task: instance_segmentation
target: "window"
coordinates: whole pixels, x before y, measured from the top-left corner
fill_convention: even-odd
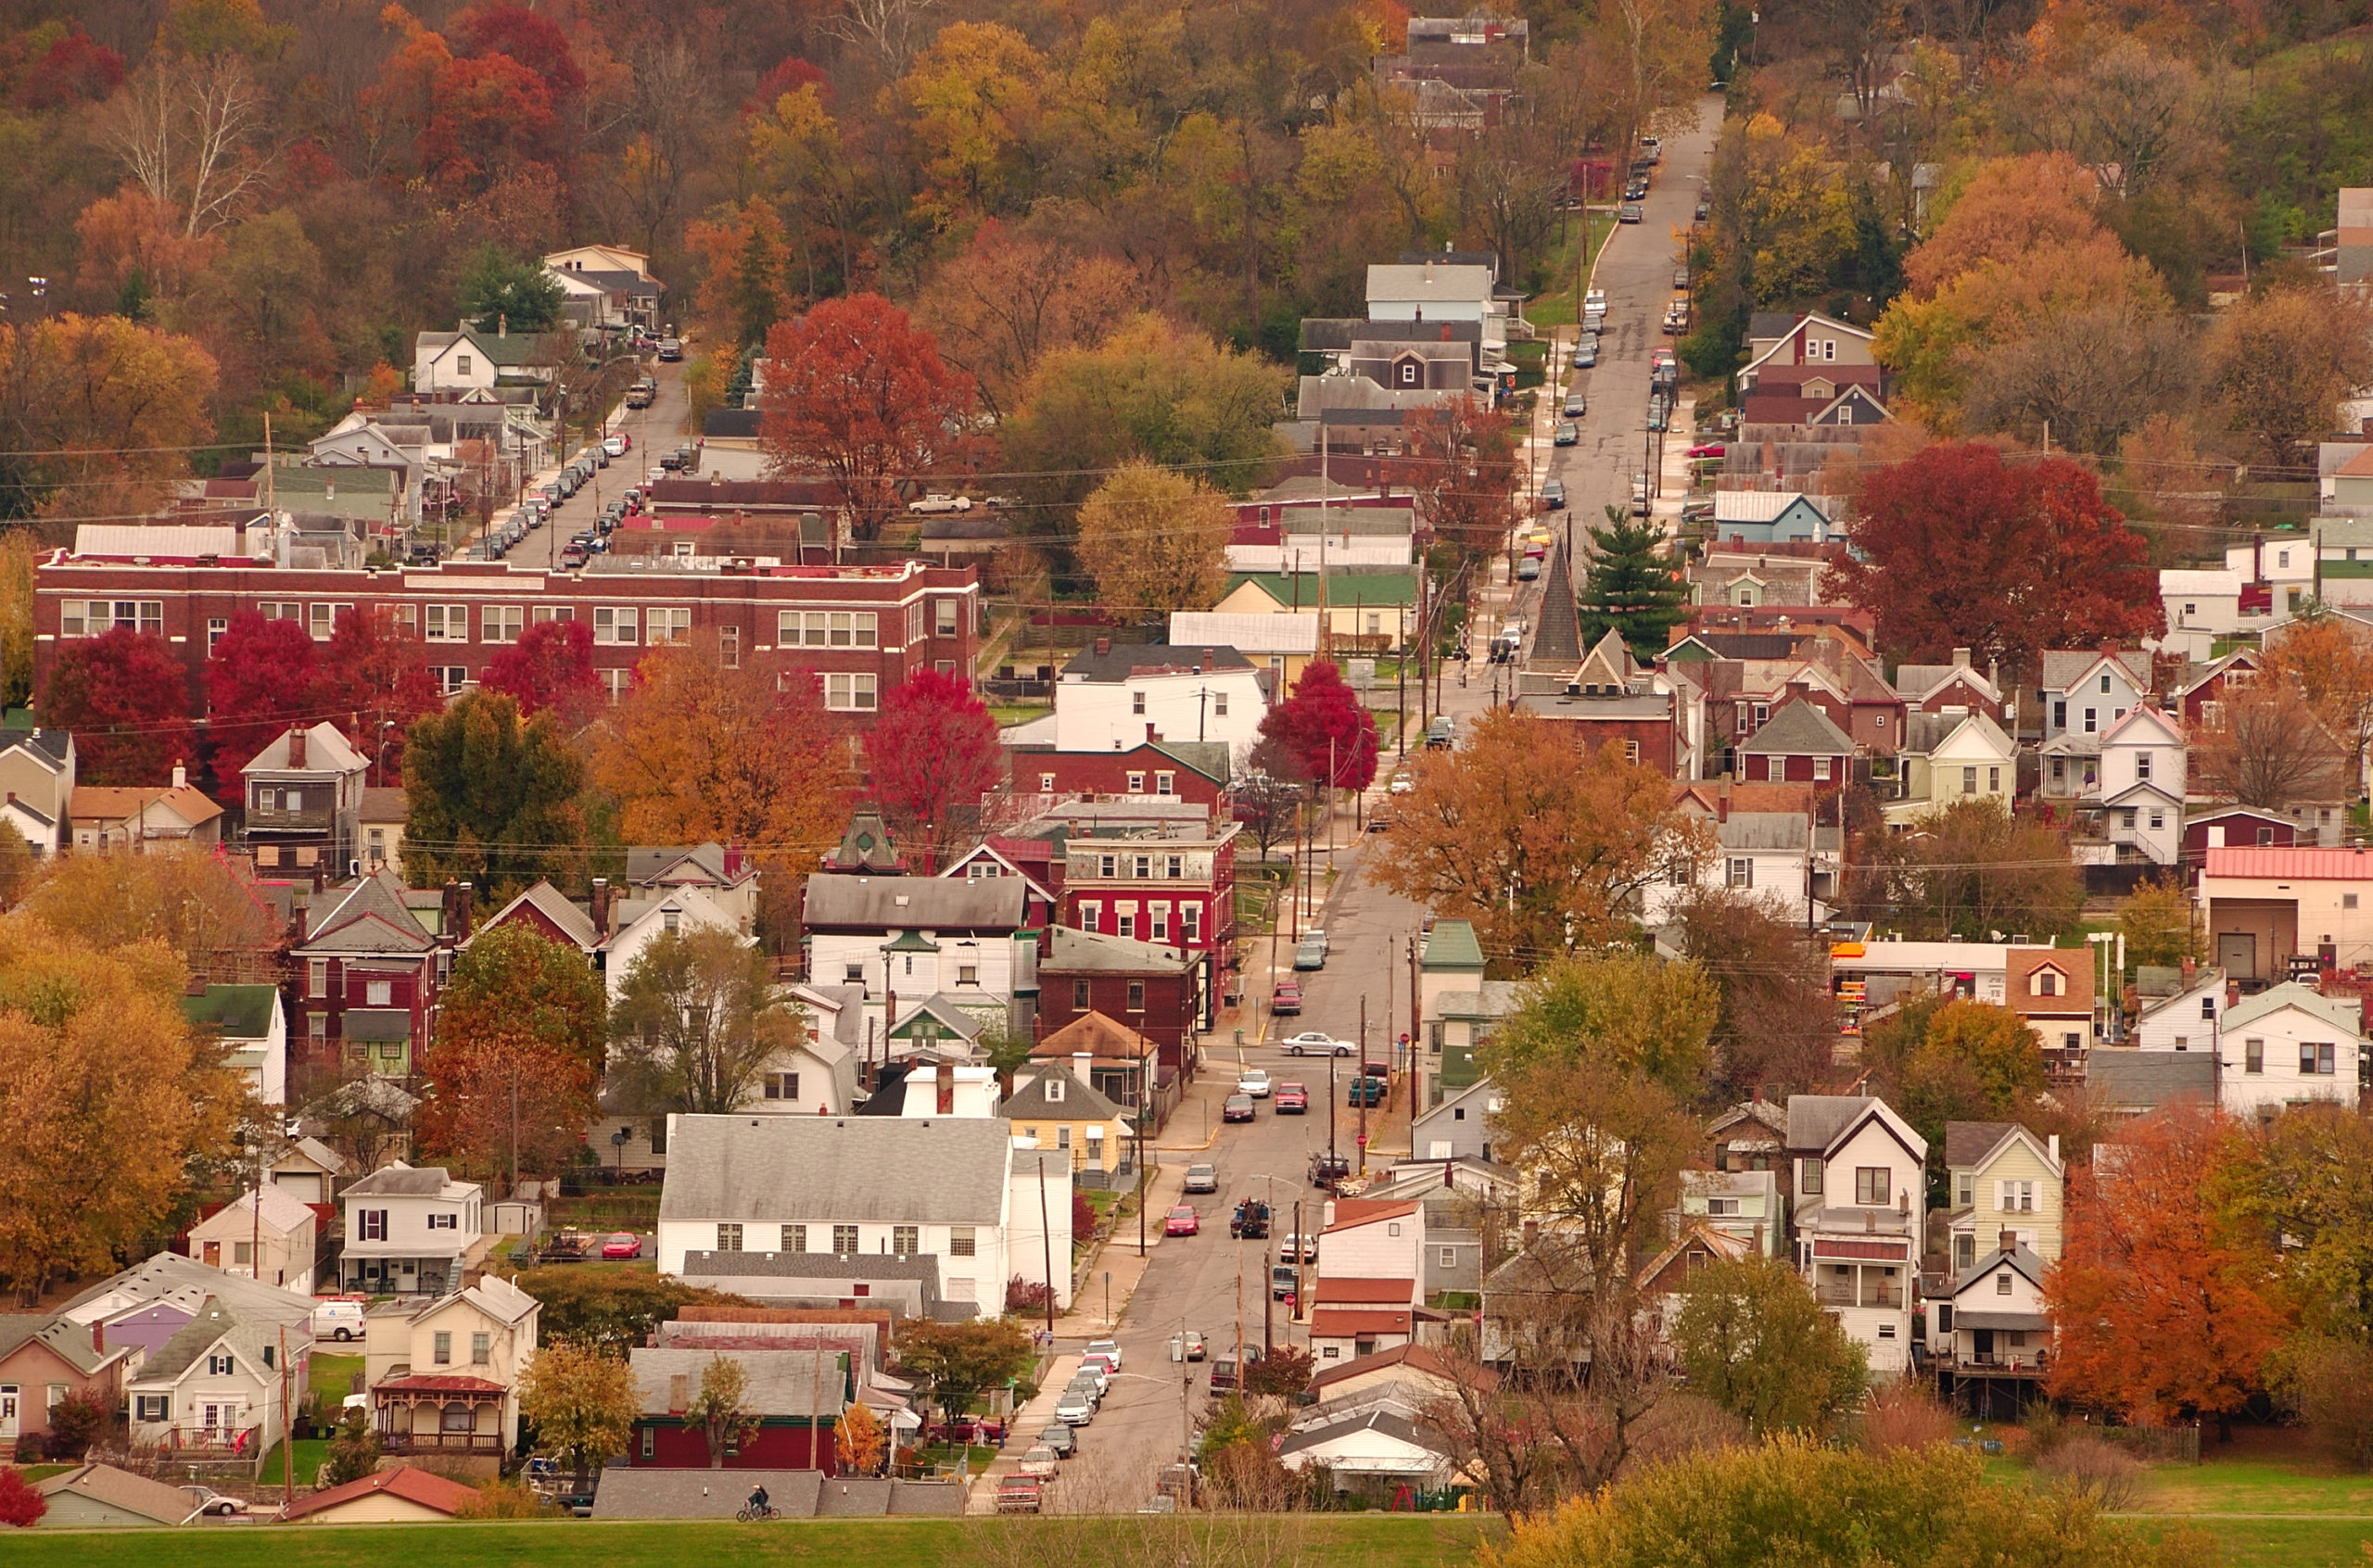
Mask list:
[[[1039,777],[1039,788],[1041,792],[1052,792],[1056,787],[1056,776],[1048,773],[1042,773]]]
[[[207,1371],[209,1375],[221,1376],[233,1374],[236,1369],[234,1357],[230,1353],[216,1352],[209,1353],[207,1359]],[[439,1339],[449,1337],[440,1334]]]
[[[719,1223],[717,1227],[717,1250],[723,1252],[739,1252],[742,1250],[742,1226],[738,1223]]]
[[[897,1225],[893,1227],[892,1246],[893,1255],[900,1257],[914,1257],[919,1251],[919,1227],[911,1225]]]
[[[1228,694],[1224,691],[1216,691],[1212,694],[1213,716],[1225,717],[1228,713]]]
[[[1079,906],[1081,929],[1085,932],[1094,933],[1098,932],[1101,905],[1095,903],[1085,903]]]
[[[1117,923],[1118,929],[1117,934],[1123,938],[1134,939],[1136,932],[1136,915],[1130,911],[1124,910],[1118,914]]]
[[[455,358],[456,375],[463,377],[473,376],[473,356],[466,354],[458,354]]]
[[[796,1101],[800,1096],[799,1074],[795,1072],[778,1072],[765,1074],[763,1081],[763,1097],[769,1100],[785,1101]]]
[[[2058,994],[2059,975],[2049,967],[2037,970],[2034,979],[2033,994],[2040,996],[2054,996]]]
[[[1957,1174],[1955,1181],[1956,1207],[1965,1208],[1974,1206],[1974,1175],[1971,1172],[1961,1172]]]
[[[1133,771],[1126,774],[1126,792],[1138,795],[1144,791],[1146,774],[1141,771]]]
[[[1186,904],[1181,907],[1182,940],[1187,942],[1198,942],[1201,940],[1200,926],[1200,906],[1197,904]]]
[[[1824,1189],[1824,1160],[1815,1157],[1801,1161],[1800,1193],[1805,1195],[1815,1196],[1822,1195]]]
[[[328,983],[328,961],[324,959],[312,959],[308,961],[308,997],[318,999],[326,997]]]
[[[432,1362],[438,1365],[450,1365],[451,1361],[451,1344],[452,1336],[450,1332],[440,1331],[433,1333]]]
[[[780,1247],[784,1253],[805,1254],[806,1250],[806,1226],[803,1224],[785,1224],[780,1227]]]
[[[644,611],[647,632],[646,642],[654,646],[670,643],[684,643],[690,640],[692,612],[689,607],[650,607]]]
[[[514,643],[519,640],[525,626],[525,608],[518,605],[491,605],[481,608],[480,626],[482,640],[491,643]]]
[[[1890,1170],[1883,1168],[1857,1168],[1855,1175],[1855,1202],[1857,1206],[1867,1207],[1884,1206],[1888,1200],[1892,1189]]]
[[[934,636],[945,639],[956,637],[958,633],[958,601],[952,599],[943,598],[934,601]]]
[[[639,612],[631,607],[611,606],[596,606],[593,612],[593,639],[596,644],[634,645],[639,642]]]
[[[858,1250],[858,1227],[853,1224],[837,1224],[832,1227],[832,1245],[835,1255],[853,1255]]]
[[[1145,982],[1141,980],[1133,980],[1128,983],[1127,999],[1127,1010],[1133,1012],[1141,1012],[1145,1010],[1146,997]]]
[[[392,1005],[392,980],[366,980],[364,988],[366,1006],[384,1007]]]
[[[957,1226],[950,1229],[949,1254],[956,1257],[972,1257],[977,1255],[976,1231],[971,1226]]]
[[[1754,860],[1750,857],[1732,857],[1728,859],[1727,884],[1730,888],[1752,889],[1754,885]]]
[[[1444,1246],[1440,1249],[1440,1267],[1446,1270],[1456,1267],[1457,1257],[1455,1247]]]
[[[1155,775],[1155,793],[1160,796],[1170,796],[1175,793],[1175,772],[1166,771],[1158,771]]]
[[[873,711],[877,706],[877,676],[870,673],[832,673],[826,677],[826,707],[835,711]]]
[[[1131,692],[1133,714],[1143,715],[1147,711],[1147,694],[1141,690],[1136,690]]]
[[[1957,1271],[1965,1271],[1974,1265],[1974,1235],[1961,1234],[1954,1236],[1954,1266]],[[1948,1328],[1950,1324],[1939,1322],[1940,1329]],[[1948,1306],[1939,1310],[1949,1311]]]
[[[1069,1151],[1072,1147],[1072,1129],[1068,1124],[1057,1127],[1057,1143],[1059,1150]],[[1049,1094],[1049,1099],[1060,1100],[1060,1092]]]
[[[2164,814],[2163,810],[2154,809],[2150,814],[2150,826],[2151,829],[2156,830],[2163,829],[2164,826]]]
[[[462,692],[469,685],[469,672],[466,666],[452,666],[432,665],[429,672],[437,681],[441,695],[451,696]],[[625,671],[603,673],[619,676],[623,686],[623,678],[631,673]],[[612,701],[616,701],[614,693]]]
[[[1813,778],[1815,781],[1829,781],[1831,778],[1832,759],[1825,756],[1813,758]],[[1632,752],[1636,752],[1636,741],[1631,744]],[[1636,755],[1632,755],[1630,760],[1637,761]]]
[[[540,605],[531,608],[530,624],[541,624],[556,621],[573,621],[575,617],[574,607],[565,605],[556,606]]]
[[[170,1419],[170,1395],[142,1395],[137,1397],[137,1419],[146,1422],[162,1422]]]
[[[878,646],[878,615],[871,612],[807,612],[783,611],[778,616],[778,644],[783,647],[800,646],[872,649]]]
[[[1966,795],[1974,795],[1977,788],[1977,770],[1974,765],[1963,766],[1961,771],[1962,777],[1961,792]]]
[[[472,1365],[488,1365],[491,1359],[491,1334],[488,1332],[473,1332],[471,1338]]]
[[[2036,1183],[2031,1181],[2001,1181],[1997,1182],[1996,1207],[1999,1211],[2008,1213],[2017,1212],[2035,1213]]]
[[[1989,793],[1999,793],[2001,789],[2000,766],[1997,765],[1987,767],[1987,790]]]
[[[162,636],[162,601],[122,601],[93,600],[61,601],[60,635],[66,638],[100,637],[120,626],[146,635]]]
[[[227,632],[228,619],[222,617],[214,617],[208,620],[207,645],[209,652]]]
[[[2300,1070],[2303,1075],[2331,1076],[2336,1072],[2336,1044],[2302,1043],[2300,1046]]]
[[[464,605],[430,604],[424,607],[424,639],[430,642],[464,643],[470,641],[468,607]]]
[[[234,1266],[253,1266],[253,1243],[246,1241],[234,1243]]]
[[[2012,1283],[2012,1274],[2005,1270],[1995,1276],[1996,1293],[1998,1296],[2006,1296],[2011,1295]]]
[[[2135,760],[2137,781],[2149,781],[2152,776],[2152,755],[2147,752],[2138,752]]]
[[[433,1213],[426,1216],[426,1228],[432,1231],[444,1230],[458,1230],[459,1220],[459,1213]]]
[[[1077,979],[1074,982],[1073,1005],[1076,1010],[1085,1011],[1088,1010],[1091,1005],[1090,993],[1090,981]]]
[[[648,1142],[651,1152],[654,1155],[665,1155],[667,1151],[667,1120],[663,1117],[652,1121]]]
[[[1157,904],[1150,907],[1148,938],[1156,942],[1167,942],[1169,934],[1169,907],[1165,904]]]
[[[2096,733],[2098,728],[2098,709],[2091,707],[2084,709],[2083,732],[2088,734]]]
[[[1757,703],[1754,707],[1754,722],[1759,727],[1769,721],[1770,708],[1768,704]]]
[[[655,1430],[653,1426],[646,1424],[641,1427],[640,1450],[640,1457],[646,1461],[655,1458]]]

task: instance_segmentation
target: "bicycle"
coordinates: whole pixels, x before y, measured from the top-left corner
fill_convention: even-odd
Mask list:
[[[745,1523],[779,1520],[782,1515],[779,1510],[769,1505],[762,1510],[756,1510],[745,1504],[735,1515],[738,1522]]]

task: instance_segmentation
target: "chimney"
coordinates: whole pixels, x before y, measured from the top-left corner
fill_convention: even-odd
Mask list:
[[[289,766],[293,769],[303,769],[308,765],[307,750],[308,733],[303,727],[292,727],[289,733]]]
[[[609,934],[609,920],[611,891],[608,878],[597,877],[592,879],[591,904],[590,910],[592,922],[597,938],[604,938]]]
[[[92,1324],[92,1346],[95,1354],[105,1355],[107,1348],[104,1321],[94,1321]]]
[[[1092,1053],[1081,1052],[1074,1054],[1072,1059],[1073,1075],[1083,1087],[1092,1087]]]
[[[1716,803],[1718,822],[1727,823],[1731,808],[1732,775],[1726,771],[1719,778]]]
[[[1951,651],[1951,663],[1954,669],[1966,670],[1972,668],[1972,650],[1967,647],[1954,647]]]
[[[1146,726],[1146,740],[1148,744],[1157,742],[1160,739],[1156,725],[1149,720]]]
[[[2061,1159],[2060,1142],[2060,1136],[2056,1133],[2049,1134],[2048,1143],[2048,1149],[2050,1158],[2056,1163]]]
[[[1109,655],[1111,650],[1111,640],[1110,637],[1105,635],[1100,635],[1095,639],[1094,650],[1098,656]]]
[[[185,789],[187,781],[185,765],[178,759],[171,769],[171,782],[174,789]]]
[[[686,1411],[690,1405],[690,1375],[686,1373],[674,1373],[670,1375],[669,1391],[669,1409],[671,1413],[680,1413]]]
[[[467,941],[471,933],[472,918],[473,885],[465,880],[459,883],[456,890],[456,929],[453,936],[457,942]]]
[[[498,315],[498,337],[507,338],[507,312],[502,312]]]

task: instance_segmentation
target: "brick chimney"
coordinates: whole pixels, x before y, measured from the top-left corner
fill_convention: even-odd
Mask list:
[[[1111,650],[1111,639],[1107,635],[1100,635],[1095,639],[1094,650],[1098,656],[1109,655]]]
[[[293,769],[303,769],[308,765],[307,750],[308,733],[303,727],[292,727],[289,733],[289,766]]]
[[[1155,723],[1148,721],[1146,726],[1146,741],[1149,744],[1159,742],[1160,737]]]
[[[591,890],[590,915],[597,938],[605,938],[609,933],[609,921],[611,892],[609,880],[604,876],[592,879]]]
[[[456,918],[455,942],[466,942],[471,935],[474,885],[465,880],[459,883],[456,890]]]

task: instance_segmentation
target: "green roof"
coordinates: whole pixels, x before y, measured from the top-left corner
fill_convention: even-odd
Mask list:
[[[262,1039],[269,1031],[275,988],[268,985],[210,984],[203,994],[184,997],[181,1002],[187,1020],[194,1025],[213,1026],[223,1038],[236,1040]]]
[[[920,952],[935,953],[939,951],[937,944],[930,940],[918,930],[906,930],[887,945],[886,952]]]
[[[2320,575],[2326,579],[2355,579],[2373,578],[2373,561],[2342,561],[2326,560],[2320,565]]]
[[[1382,572],[1329,571],[1326,578],[1326,598],[1329,610],[1357,606],[1415,605],[1418,599],[1416,570],[1409,568]],[[1290,575],[1272,573],[1233,575],[1225,592],[1231,593],[1246,583],[1252,583],[1282,607],[1291,610],[1298,602],[1301,609],[1314,610],[1320,601],[1317,574]]]
[[[409,1043],[412,1032],[412,1020],[410,1013],[401,1009],[347,1009],[343,1018],[343,1035],[347,1041],[356,1043]]]
[[[1426,939],[1421,964],[1427,969],[1469,969],[1478,972],[1486,966],[1472,923],[1465,920],[1439,920]]]

